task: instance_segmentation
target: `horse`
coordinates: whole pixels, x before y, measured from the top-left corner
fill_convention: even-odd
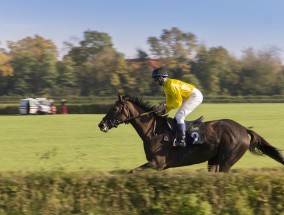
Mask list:
[[[253,155],[266,155],[278,162],[284,165],[284,159],[280,150],[272,146],[263,138],[255,132],[230,119],[224,119],[202,122],[198,121],[199,127],[203,132],[203,144],[195,144],[189,143],[187,138],[187,147],[176,147],[172,145],[173,135],[170,139],[168,134],[172,134],[168,121],[170,117],[166,115],[160,116],[157,112],[156,106],[150,106],[149,103],[144,102],[142,98],[137,97],[125,96],[118,94],[118,99],[115,103],[109,110],[98,125],[99,129],[103,132],[108,132],[111,128],[115,128],[124,123],[132,125],[142,140],[147,161],[146,163],[136,168],[130,170],[129,173],[134,173],[139,170],[152,169],[159,170],[196,164],[208,161],[208,172],[229,172],[231,168],[245,153],[248,149]],[[187,129],[191,123],[187,121]]]

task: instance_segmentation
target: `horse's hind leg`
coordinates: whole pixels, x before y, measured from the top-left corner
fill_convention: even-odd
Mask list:
[[[208,163],[208,172],[218,172],[219,170],[219,165],[209,165]]]
[[[220,165],[219,172],[223,172],[228,173],[230,170],[232,166],[233,165],[228,165],[227,163],[225,164]]]
[[[230,159],[221,159],[219,160],[209,160],[208,163],[208,172],[229,172],[230,169],[232,165],[228,164],[231,163],[227,161]]]
[[[217,161],[217,157],[214,158],[209,160],[208,163],[208,172],[219,172],[219,166]]]
[[[220,156],[219,157],[219,172],[229,172],[229,171],[234,164],[242,157],[247,150],[249,144],[243,143],[238,143],[233,149],[230,147],[227,148],[230,150],[226,150],[219,154],[223,154]]]

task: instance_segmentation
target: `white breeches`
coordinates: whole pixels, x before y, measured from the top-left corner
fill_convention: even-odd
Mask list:
[[[186,122],[184,122],[187,115],[189,115],[197,106],[201,104],[203,100],[203,96],[201,92],[196,88],[194,88],[190,96],[187,100],[184,100],[182,104],[178,110],[175,116],[175,120],[176,119],[178,124],[183,124]]]

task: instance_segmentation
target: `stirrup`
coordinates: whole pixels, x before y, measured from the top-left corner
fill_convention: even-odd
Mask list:
[[[186,143],[185,140],[182,144],[182,142],[178,142],[177,139],[174,139],[173,144],[174,147],[178,147],[181,146],[182,147],[186,147]]]
[[[194,145],[202,145],[204,144],[198,141],[195,141],[191,144]]]

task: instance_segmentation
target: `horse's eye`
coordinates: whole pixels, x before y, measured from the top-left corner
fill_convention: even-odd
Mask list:
[[[113,112],[118,112],[119,111],[119,107],[114,107],[113,110]]]

